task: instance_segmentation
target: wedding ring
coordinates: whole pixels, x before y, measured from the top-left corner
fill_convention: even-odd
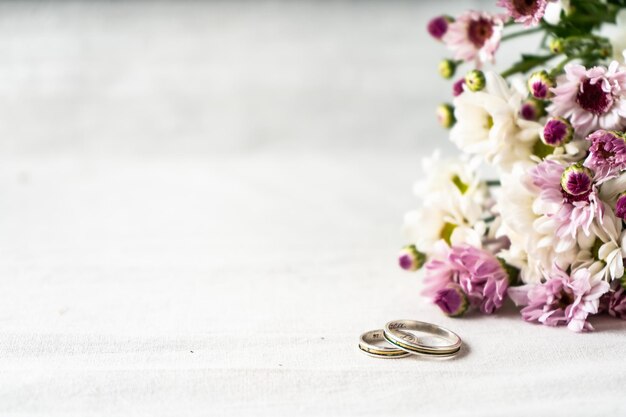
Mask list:
[[[363,333],[360,337],[359,349],[369,356],[380,358],[399,358],[411,355],[411,353],[399,348],[391,346],[380,346],[374,343],[386,340],[384,338],[383,330],[374,330]],[[415,338],[409,333],[405,334],[410,338]]]
[[[386,324],[383,332],[383,336],[386,341],[406,352],[414,354],[423,354],[445,356],[452,356],[459,352],[462,344],[461,338],[455,333],[443,327],[429,323],[411,320],[395,320]],[[445,344],[426,344],[412,334],[406,331],[415,331],[425,333],[433,336],[437,339],[446,342]]]

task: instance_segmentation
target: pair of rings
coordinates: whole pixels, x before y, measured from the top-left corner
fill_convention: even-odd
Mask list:
[[[450,357],[455,355],[459,352],[462,345],[462,340],[457,334],[443,327],[429,323],[411,320],[395,320],[386,324],[384,329],[369,331],[360,336],[359,348],[368,355],[379,358],[398,358],[415,354],[442,357]],[[419,338],[410,331],[425,333],[431,337],[425,338]],[[380,341],[385,341],[392,346],[380,346]]]

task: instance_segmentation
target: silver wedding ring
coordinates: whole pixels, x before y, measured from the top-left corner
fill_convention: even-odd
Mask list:
[[[455,333],[443,327],[434,324],[412,320],[395,320],[386,324],[383,330],[383,336],[387,342],[406,352],[413,354],[421,354],[443,356],[452,356],[458,353],[462,344],[461,338]],[[434,338],[438,343],[426,343],[423,338],[417,338],[408,331],[415,331],[429,335],[428,341]]]
[[[363,333],[360,338],[359,344],[359,348],[367,355],[379,358],[399,358],[411,355],[411,353],[392,345],[386,346],[381,346],[380,342],[388,344],[385,340],[383,330],[374,330]],[[406,334],[410,337],[414,337],[411,334]]]

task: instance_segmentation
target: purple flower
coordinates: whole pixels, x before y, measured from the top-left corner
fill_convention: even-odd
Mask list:
[[[622,193],[618,198],[617,202],[616,203],[615,213],[617,217],[623,219],[621,220],[626,220],[626,193]]]
[[[439,258],[428,261],[425,267],[426,271],[424,281],[426,287],[422,294],[431,298],[433,301],[442,297],[441,291],[448,289],[449,284],[458,284],[468,299],[470,304],[486,314],[491,314],[503,305],[509,282],[509,277],[508,273],[499,260],[489,252],[467,245],[461,245],[446,249]],[[447,293],[446,297],[452,297],[452,295]]]
[[[530,174],[532,182],[539,190],[538,200],[545,208],[543,214],[552,218],[557,227],[556,233],[558,237],[556,250],[561,252],[575,246],[579,231],[583,232],[586,236],[590,236],[590,228],[595,218],[602,222],[604,211],[604,204],[598,199],[596,186],[593,180],[591,171],[579,164],[573,164],[566,169],[561,164],[547,159],[531,169]]]
[[[469,61],[474,61],[477,68],[481,67],[483,63],[489,62],[493,62],[495,53],[499,46],[503,29],[503,22],[500,16],[493,15],[474,11],[468,11],[459,17],[459,18],[449,25],[448,31],[443,39],[447,46],[454,52],[454,56],[456,60]]]
[[[433,299],[433,303],[437,305],[446,315],[453,317],[458,317],[462,315],[467,311],[469,304],[467,296],[458,284],[450,283],[446,287],[438,290]]]
[[[575,64],[569,64],[565,66],[565,74],[557,79],[557,87],[550,90],[554,95],[552,105],[547,109],[551,114],[569,119],[577,134],[584,136],[597,129],[620,130],[626,125],[626,71],[619,67],[618,61],[613,61],[608,68],[599,66],[588,69],[581,65]]]
[[[591,168],[595,173],[597,178],[602,181],[618,175],[622,170],[626,168],[626,142],[623,136],[618,132],[602,130],[598,130],[587,137],[587,140],[591,142],[588,156],[584,163],[585,166]]]
[[[622,319],[626,319],[626,293],[625,289],[620,286],[614,291],[609,292],[603,295],[600,301],[600,305],[599,310],[603,312],[607,312],[611,316]]]
[[[537,99],[547,99],[551,97],[550,89],[554,87],[554,83],[546,71],[542,70],[534,73],[529,77],[528,82],[528,86],[529,92],[531,96]]]
[[[520,115],[523,119],[527,120],[534,121],[538,120],[544,113],[543,107],[535,99],[525,100],[520,109]]]
[[[479,308],[484,314],[491,314],[503,305],[509,283],[509,275],[498,259],[490,253],[485,251],[468,245],[453,247],[449,258],[452,263],[458,266],[460,271],[458,279],[461,286],[467,295],[472,305]]]
[[[545,10],[548,2],[547,0],[499,0],[497,5],[501,7],[505,7],[509,16],[517,22],[523,24],[527,27],[532,26],[536,26],[545,14]]]
[[[546,144],[554,147],[561,146],[569,142],[573,137],[573,130],[570,123],[565,119],[558,117],[549,120],[544,127],[543,134],[543,140]]]
[[[579,163],[575,163],[565,169],[561,177],[561,185],[565,199],[568,201],[579,201],[587,199],[592,190],[593,180],[593,174],[591,170],[583,166]]]
[[[583,268],[579,269],[570,276],[562,270],[555,267],[545,283],[513,288],[508,293],[517,304],[527,305],[521,310],[523,319],[530,322],[537,322],[549,326],[567,325],[569,329],[577,332],[594,329],[587,321],[588,314],[597,314],[599,307],[599,298],[609,290],[609,284],[605,281],[592,279],[589,269]]]
[[[439,16],[430,20],[427,26],[427,30],[432,37],[438,40],[441,40],[448,30],[449,24],[454,20],[448,16]]]
[[[458,80],[453,84],[453,96],[455,96],[455,97],[460,95],[464,92],[465,78],[462,78]]]
[[[458,283],[458,277],[459,271],[458,267],[450,262],[449,258],[451,251],[447,244],[442,241],[438,241],[435,245],[431,254],[429,254],[429,259],[424,266],[425,270],[424,277],[424,289],[421,294],[432,299],[436,296],[437,292],[445,288],[449,283]]]

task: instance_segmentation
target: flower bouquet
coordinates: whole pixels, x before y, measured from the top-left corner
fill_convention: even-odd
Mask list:
[[[450,130],[450,140],[463,152],[460,158],[443,158],[437,154],[424,160],[424,177],[414,188],[422,202],[421,208],[406,214],[404,227],[409,244],[400,252],[399,265],[406,270],[424,269],[424,294],[448,316],[459,317],[472,310],[488,315],[497,312],[509,297],[520,307],[523,320],[551,326],[564,325],[574,331],[593,330],[588,317],[599,313],[626,319],[626,277],[624,267],[626,250],[626,70],[623,54],[626,42],[626,0],[499,0],[500,14],[470,11],[455,18],[440,15],[429,22],[427,31],[451,51],[452,57],[439,63],[440,75],[451,80],[465,66],[464,75],[451,85],[452,103],[439,106],[437,113],[440,123]],[[537,53],[522,54],[520,60],[501,73],[484,68],[493,64],[496,53],[506,40],[528,35],[537,41]],[[485,166],[495,174],[490,180],[484,179]],[[607,36],[607,29],[614,31],[614,37]]]

